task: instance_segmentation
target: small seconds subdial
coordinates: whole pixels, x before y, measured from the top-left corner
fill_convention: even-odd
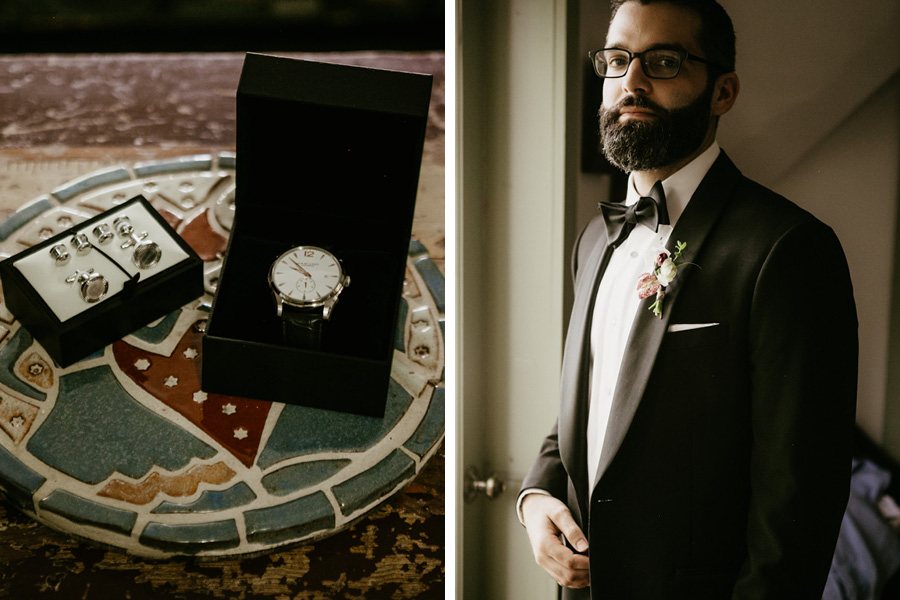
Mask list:
[[[272,267],[272,280],[277,291],[293,302],[307,304],[322,302],[335,294],[343,278],[341,264],[331,253],[320,248],[308,247],[297,247],[283,254]]]

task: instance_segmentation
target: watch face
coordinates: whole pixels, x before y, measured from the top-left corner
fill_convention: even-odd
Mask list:
[[[279,257],[272,266],[270,273],[270,281],[275,291],[282,295],[288,303],[303,306],[314,306],[319,305],[329,298],[338,294],[344,286],[344,278],[341,266],[336,257],[326,250],[311,246],[299,246],[288,251]]]

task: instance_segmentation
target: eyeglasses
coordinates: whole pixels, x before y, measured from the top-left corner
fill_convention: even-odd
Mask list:
[[[607,48],[590,51],[588,54],[597,75],[602,78],[616,78],[623,77],[634,59],[638,58],[647,77],[658,79],[671,79],[677,76],[684,61],[688,59],[706,64],[727,72],[729,69],[683,50],[671,49],[652,49],[636,53],[620,48]]]

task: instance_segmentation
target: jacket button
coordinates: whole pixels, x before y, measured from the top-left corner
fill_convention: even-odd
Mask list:
[[[596,501],[597,504],[602,504],[614,502],[612,498],[598,498]]]

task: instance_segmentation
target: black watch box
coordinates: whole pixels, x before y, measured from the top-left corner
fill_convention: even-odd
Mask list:
[[[234,224],[203,343],[202,384],[205,391],[380,417],[384,415],[393,358],[393,341],[406,267],[432,83],[432,76],[250,53],[246,55],[237,94],[236,187]],[[299,245],[324,248],[338,258],[350,279],[323,327],[321,342],[307,347],[286,335],[284,321],[277,315],[275,297],[267,279],[271,265],[284,252]]]
[[[171,227],[144,197],[136,196],[130,200],[70,228],[65,231],[0,262],[0,276],[6,306],[59,366],[66,367],[102,349],[106,346],[180,307],[203,294],[203,263],[199,256]],[[158,264],[142,269],[128,260],[137,245],[122,250],[123,238],[117,235],[102,244],[90,231],[101,223],[111,225],[116,216],[130,216],[137,235],[150,230],[148,242],[158,242],[164,249]],[[108,292],[95,301],[100,285],[90,289],[74,276],[76,272],[91,271],[104,277],[93,284],[107,280]],[[77,233],[84,233],[94,246],[79,256],[71,240]],[[61,244],[69,253],[70,258],[55,264],[50,249]],[[84,299],[82,290],[88,290],[89,301]]]

